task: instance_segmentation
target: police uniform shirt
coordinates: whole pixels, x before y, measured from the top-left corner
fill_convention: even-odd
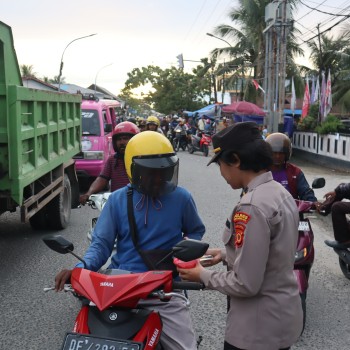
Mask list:
[[[230,217],[230,225],[224,230],[223,239],[225,246],[223,257],[229,271],[217,271],[206,269],[201,273],[201,279],[208,289],[214,289],[230,296],[230,308],[227,318],[225,340],[230,344],[243,349],[266,350],[276,350],[291,346],[300,336],[302,328],[302,308],[296,280],[293,273],[294,259],[297,243],[299,215],[294,199],[281,185],[273,180],[271,171],[258,176],[249,183],[247,191],[243,196]]]

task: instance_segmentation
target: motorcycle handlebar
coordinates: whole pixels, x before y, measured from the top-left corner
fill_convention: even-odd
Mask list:
[[[188,290],[201,290],[205,288],[205,285],[202,283],[198,282],[180,281],[174,281],[173,284],[173,289]]]

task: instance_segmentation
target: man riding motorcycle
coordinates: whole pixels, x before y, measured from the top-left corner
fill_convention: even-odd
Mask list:
[[[288,136],[282,133],[273,133],[266,138],[266,142],[270,144],[273,152],[273,164],[271,169],[274,180],[282,184],[291,194],[293,198],[306,201],[317,202],[314,192],[308,183],[302,170],[295,165],[289,162],[292,152],[292,147],[291,142]]]
[[[128,143],[125,153],[125,166],[131,184],[112,193],[104,207],[95,227],[92,242],[83,259],[86,263],[89,270],[98,271],[108,259],[117,239],[116,252],[112,257],[110,268],[119,269],[135,272],[142,272],[156,269],[155,263],[161,254],[167,255],[173,246],[184,238],[201,239],[206,230],[199,216],[191,194],[186,190],[178,186],[178,174],[179,160],[175,153],[171,144],[166,137],[156,132],[146,131],[133,137]],[[161,337],[161,342],[165,349],[182,350],[196,350],[196,339],[192,325],[189,311],[183,300],[173,298],[165,303],[158,300],[149,300],[142,302],[142,307],[158,311],[161,316],[163,324],[163,331]],[[66,281],[70,278],[72,270],[64,269],[55,277],[55,290],[62,290]],[[173,263],[169,255],[170,263]],[[82,263],[76,266],[82,267]]]
[[[91,195],[103,191],[107,186],[110,180],[111,182],[111,191],[114,191],[128,184],[129,180],[126,173],[124,162],[124,154],[127,144],[132,137],[140,132],[137,126],[129,121],[119,123],[115,128],[112,137],[112,143],[115,153],[109,157],[101,173],[94,181],[91,185],[88,191],[80,196],[80,203],[84,205]]]

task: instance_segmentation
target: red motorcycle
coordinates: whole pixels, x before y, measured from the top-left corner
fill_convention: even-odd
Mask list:
[[[76,318],[73,331],[67,333],[61,350],[91,350],[95,349],[108,350],[141,350],[162,349],[160,342],[160,337],[162,330],[162,321],[158,312],[143,309],[137,305],[141,299],[157,298],[167,303],[173,296],[188,300],[182,293],[174,292],[174,290],[199,290],[204,288],[203,283],[174,281],[172,271],[149,271],[141,273],[131,273],[127,271],[113,269],[104,271],[106,273],[93,272],[83,268],[73,268],[70,285],[65,285],[65,291],[70,292],[82,302],[82,307]],[[203,256],[207,250],[209,245],[203,242],[192,240],[183,240],[174,247],[171,254],[182,261],[191,261]],[[83,259],[73,253],[74,248],[73,244],[62,237],[58,235],[44,238],[43,240],[50,249],[62,254],[70,253],[86,265]],[[54,287],[44,288],[44,291],[54,290]]]
[[[314,259],[315,252],[313,243],[314,241],[314,236],[310,221],[304,214],[315,212],[315,204],[309,201],[295,200],[299,211],[299,219],[298,236],[297,249],[295,255],[294,269],[293,271],[297,281],[303,309],[303,326],[305,326],[306,316],[306,302],[307,292],[309,285],[309,278]],[[318,178],[313,181],[312,188],[321,188],[325,186],[325,182],[324,178]]]
[[[191,142],[189,142],[187,146],[188,147],[188,151],[191,155],[192,154],[196,151],[203,152],[204,157],[207,157],[209,153],[209,146],[211,145],[212,141],[212,133],[208,131],[202,131],[197,133],[197,135],[191,135]]]

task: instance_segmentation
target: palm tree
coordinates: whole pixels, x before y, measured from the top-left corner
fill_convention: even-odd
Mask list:
[[[24,64],[20,66],[21,73],[23,77],[36,77],[36,74],[38,74],[34,72],[34,68],[33,65],[24,65]]]
[[[265,39],[263,31],[266,27],[265,18],[265,8],[272,1],[268,0],[238,0],[239,5],[237,8],[233,8],[229,14],[231,20],[235,26],[224,24],[218,26],[214,29],[214,33],[220,37],[233,43],[232,46],[213,50],[211,54],[217,56],[224,54],[228,55],[231,61],[226,64],[226,70],[232,74],[232,81],[236,80],[238,76],[243,76],[248,73],[255,79],[262,81],[264,74],[265,50]],[[288,58],[296,54],[303,55],[303,52],[295,42],[295,35],[296,31],[294,28],[290,33],[287,44]],[[245,89],[249,96],[253,94],[252,99],[256,93],[255,89],[250,89],[247,85]],[[294,63],[293,59],[287,67],[287,71],[293,69],[289,67]],[[297,0],[291,0],[291,6],[295,7]]]
[[[336,38],[324,34],[320,36],[320,44],[317,40],[307,43],[311,50],[310,58],[314,66],[318,72],[324,71],[325,72],[331,71],[332,81],[332,94],[333,104],[337,104],[340,105],[343,111],[350,111],[350,43],[349,45],[350,34],[350,30],[346,30]]]

